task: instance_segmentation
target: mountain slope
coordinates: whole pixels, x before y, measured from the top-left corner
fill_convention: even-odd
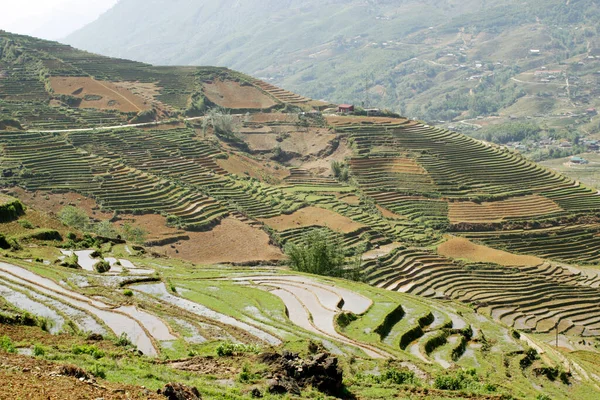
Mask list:
[[[555,399],[597,398],[600,276],[600,197],[596,191],[542,167],[509,150],[400,116],[350,116],[312,108],[326,106],[229,69],[209,67],[162,67],[92,55],[67,46],[1,32],[0,187],[9,195],[0,198],[0,335],[0,357],[7,366],[21,365],[22,358],[3,354],[32,346],[37,358],[28,364],[46,379],[51,368],[43,359],[74,363],[101,379],[141,384],[154,391],[173,379],[197,385],[207,398],[248,398],[273,386],[273,363],[249,353],[257,351],[331,352],[340,355],[346,389],[362,399],[389,397],[410,391],[418,398],[468,398],[533,397],[541,391]],[[286,269],[288,245],[302,246],[313,236],[334,243],[359,282],[305,274]],[[162,111],[161,122],[132,126],[104,126],[102,118],[81,122],[72,116],[106,112],[104,108],[149,106]],[[304,395],[316,397],[323,386],[307,387],[300,381]],[[51,337],[19,324],[38,325],[57,335]],[[138,118],[145,112],[116,111],[114,116]],[[16,381],[32,369],[21,368],[5,379]],[[74,119],[49,121],[48,110]],[[84,372],[68,367],[88,384],[96,384]],[[76,129],[40,130],[47,123]],[[84,342],[81,332],[97,333]],[[324,355],[330,368],[339,362]],[[215,377],[225,380],[226,385],[215,385]],[[78,382],[61,380],[67,388]],[[185,119],[190,110],[199,117]],[[132,345],[147,354],[141,358]]]
[[[523,95],[510,79],[519,73],[551,62],[564,61],[578,54],[586,54],[596,34],[595,29],[600,13],[596,2],[586,0],[565,2],[561,0],[520,2],[508,0],[500,2],[477,0],[465,2],[446,0],[418,1],[305,1],[300,5],[293,2],[224,2],[154,1],[149,4],[136,0],[125,0],[97,21],[70,36],[66,41],[79,47],[104,54],[164,64],[207,64],[228,66],[256,76],[264,77],[295,92],[315,98],[392,108],[404,114],[432,121],[458,118],[467,112],[474,116],[492,114],[511,106]],[[543,49],[542,57],[531,60],[529,49]],[[467,81],[470,77],[491,76],[480,85],[478,79]],[[471,100],[468,93],[481,94]],[[531,29],[537,29],[541,34],[530,34]],[[178,21],[175,29],[171,21]]]

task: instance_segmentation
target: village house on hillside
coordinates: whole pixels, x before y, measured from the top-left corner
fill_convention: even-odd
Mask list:
[[[338,113],[349,114],[349,113],[353,113],[355,110],[355,109],[354,105],[346,104],[342,104],[338,106]]]

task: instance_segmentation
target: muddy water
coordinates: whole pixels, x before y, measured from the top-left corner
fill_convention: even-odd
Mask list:
[[[38,293],[29,290],[29,295],[33,298],[40,301],[45,304],[47,304],[61,312],[76,324],[80,330],[90,333],[98,333],[103,335],[107,334],[105,328],[92,317],[88,314],[78,309],[56,300]]]
[[[282,343],[280,339],[272,335],[253,326],[247,324],[229,316],[216,312],[200,304],[175,296],[168,292],[164,284],[150,284],[133,286],[134,289],[143,293],[150,294],[156,296],[160,299],[199,316],[214,320],[225,324],[239,328],[260,339],[272,345],[278,345]]]
[[[95,259],[90,256],[95,250],[82,250],[80,251],[74,251],[78,258],[78,263],[84,270],[89,271],[94,271],[94,265],[100,261],[99,259]],[[69,256],[73,254],[73,251],[65,250],[60,250],[65,256]]]
[[[116,310],[120,311],[134,318],[142,324],[146,329],[156,340],[163,341],[168,341],[175,340],[178,338],[171,334],[168,327],[160,318],[137,309],[135,306],[122,306]]]
[[[322,305],[327,309],[334,311],[339,310],[338,306],[342,298],[338,295],[332,291],[325,289],[321,287],[312,285],[308,283],[303,285],[292,282],[288,283],[284,281],[280,283],[281,282],[267,281],[255,281],[255,283],[263,283],[270,284],[275,286],[284,287],[296,287],[300,289],[304,288],[308,290],[314,294]]]
[[[448,343],[435,351],[433,354],[433,359],[440,365],[445,369],[452,367],[452,362],[444,357],[448,355],[446,350],[454,348],[458,343],[460,336],[454,335],[447,338]]]
[[[55,334],[61,331],[65,322],[63,318],[56,311],[42,303],[35,301],[23,293],[13,290],[11,287],[0,284],[0,296],[17,308],[30,313],[38,317],[46,318],[51,321],[50,332]]]
[[[109,307],[102,302],[91,300],[84,296],[66,289],[46,278],[39,276],[19,267],[4,263],[0,263],[0,276],[25,287],[31,287],[44,294],[55,297],[62,302],[87,311],[100,319],[118,336],[124,333],[144,354],[153,356],[157,354],[152,342],[141,327],[138,322],[125,315],[107,310]],[[24,280],[25,279],[35,282],[35,285]],[[9,274],[2,271],[8,271],[15,275]]]
[[[288,276],[259,275],[255,276],[234,278],[234,280],[241,281],[268,281],[272,284],[279,282],[286,283],[284,282],[301,284],[303,286],[310,286],[323,289],[333,293],[337,296],[343,298],[344,302],[342,310],[352,312],[356,314],[362,314],[367,311],[372,304],[372,301],[366,297],[347,289],[338,287],[334,285],[327,285],[307,277],[290,275]]]
[[[288,285],[277,283],[278,288],[270,292],[282,299],[288,310],[290,320],[299,326],[309,331],[322,334],[343,343],[359,348],[371,358],[383,358],[389,356],[383,352],[375,351],[368,347],[353,341],[338,333],[335,328],[334,319],[337,313],[324,307],[317,299],[314,293],[304,288],[288,284]]]

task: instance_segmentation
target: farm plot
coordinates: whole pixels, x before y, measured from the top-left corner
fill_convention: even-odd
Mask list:
[[[528,195],[495,202],[484,202],[479,204],[471,202],[449,202],[449,215],[450,223],[454,224],[466,222],[467,223],[481,223],[500,222],[507,219],[516,218],[527,218],[560,214],[564,211],[558,204],[549,199],[539,195]]]
[[[38,275],[20,267],[0,262],[0,279],[30,291],[35,291],[52,298],[70,307],[85,311],[101,321],[118,336],[124,334],[146,355],[158,355],[152,337],[146,332],[152,330],[162,333],[169,330],[160,320],[153,318],[144,312],[133,308],[126,309],[128,313],[123,313],[100,301],[92,299],[63,287],[51,280]],[[155,340],[161,340],[165,336],[161,335]],[[143,322],[139,321],[140,316]]]
[[[147,100],[135,95],[125,88],[116,86],[110,82],[104,81],[98,81],[89,77],[51,77],[50,82],[53,90],[56,94],[73,96],[82,99],[79,107],[84,108],[107,109],[113,109],[122,112],[138,112],[150,109],[151,105]]]
[[[260,220],[277,231],[282,231],[290,229],[314,226],[322,226],[330,228],[332,230],[344,233],[349,233],[364,227],[364,225],[332,211],[318,207],[305,207],[289,215],[282,215],[277,217]]]
[[[349,311],[356,314],[362,314],[366,312],[372,303],[370,299],[348,290],[322,284],[305,277],[295,276],[257,276],[234,278],[235,281],[248,282],[269,288],[270,292],[281,299],[286,306],[290,320],[295,324],[306,330],[326,337],[335,341],[356,347],[372,358],[387,358],[392,356],[384,351],[370,345],[354,341],[338,333],[335,326],[335,319],[337,314],[342,311]]]
[[[211,83],[203,82],[203,93],[210,101],[221,107],[229,109],[268,109],[278,104],[273,98],[254,86],[247,84],[241,84],[235,81],[228,81],[216,80]]]

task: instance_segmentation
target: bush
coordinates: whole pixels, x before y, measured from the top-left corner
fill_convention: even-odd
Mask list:
[[[115,341],[115,345],[117,346],[126,347],[132,345],[132,343],[130,339],[128,338],[127,334],[123,332]]]
[[[94,376],[98,378],[105,379],[106,377],[106,373],[105,369],[100,366],[99,364],[95,364],[89,372]]]
[[[380,377],[381,381],[389,382],[397,384],[415,384],[415,375],[413,371],[407,370],[399,370],[392,368],[386,370]]]
[[[124,295],[128,297],[132,297],[133,295],[133,291],[129,289],[125,289],[123,293]]]
[[[81,267],[78,263],[78,255],[73,252],[72,254],[68,256],[61,262],[61,266],[73,269],[81,269]]]
[[[110,271],[111,267],[110,263],[104,260],[98,262],[94,265],[94,269],[99,273],[105,273],[109,271]]]
[[[38,344],[35,344],[33,350],[33,355],[36,356],[44,356],[46,353],[46,351],[44,347]]]
[[[291,244],[285,247],[285,251],[290,260],[290,267],[294,270],[319,275],[332,276],[339,277],[344,275],[345,257],[343,243],[339,237],[332,238],[323,232],[319,231],[313,231],[304,236],[304,244],[300,245]]]
[[[78,229],[83,230],[87,229],[90,223],[89,218],[85,211],[76,207],[72,206],[64,206],[58,215],[59,219],[64,225]]]
[[[216,354],[221,357],[226,356],[230,356],[242,354],[247,353],[253,353],[257,354],[260,352],[260,348],[256,345],[236,344],[229,342],[225,342],[219,344],[216,349]]]
[[[8,353],[16,353],[16,349],[13,344],[11,340],[8,336],[2,336],[0,339],[0,349]]]
[[[91,356],[95,359],[99,359],[104,357],[105,356],[105,352],[104,352],[93,345],[73,345],[72,349],[72,353],[76,355],[82,355],[82,354]]]
[[[34,228],[33,224],[29,221],[25,219],[21,219],[23,220],[19,220],[18,222],[23,228],[28,229],[32,229]]]

